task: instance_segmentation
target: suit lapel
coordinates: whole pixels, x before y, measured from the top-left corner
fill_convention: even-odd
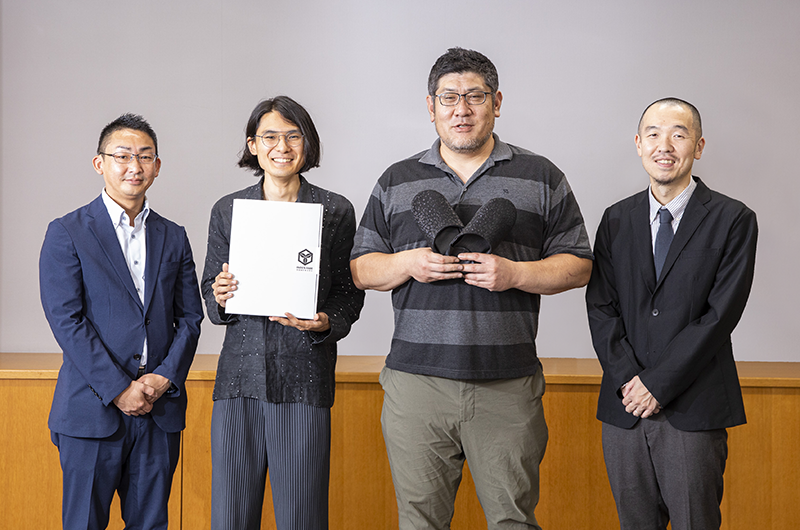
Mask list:
[[[630,222],[632,227],[634,252],[638,263],[643,264],[638,268],[644,282],[650,293],[654,291],[656,283],[652,245],[652,238],[650,229],[648,189],[641,196],[635,207],[630,212]]]
[[[101,196],[94,200],[90,205],[89,212],[91,219],[88,223],[89,228],[96,238],[117,276],[128,292],[140,306],[141,303],[131,276],[111,220]]]
[[[697,178],[698,184],[687,205],[666,257],[659,285],[661,284],[680,254],[700,225],[703,220],[708,214],[708,210],[705,205],[710,199],[709,189]]]
[[[161,264],[165,240],[165,235],[164,226],[159,215],[151,210],[147,220],[146,229],[146,243],[147,251],[145,271],[145,287],[144,308],[146,313],[151,303]]]

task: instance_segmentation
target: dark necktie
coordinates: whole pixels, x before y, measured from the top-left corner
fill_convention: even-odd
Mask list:
[[[659,209],[660,224],[656,237],[654,257],[656,275],[656,279],[660,278],[661,273],[665,260],[667,254],[674,235],[671,222],[674,219],[668,209],[663,207]]]

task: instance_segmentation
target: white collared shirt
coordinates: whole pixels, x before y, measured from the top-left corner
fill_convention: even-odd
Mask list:
[[[111,199],[104,188],[102,198],[110,217],[132,279],[140,300],[144,305],[146,250],[146,220],[149,214],[149,201],[145,199],[142,210],[134,220],[134,226],[130,226],[130,220],[124,209]],[[145,338],[142,354],[140,361],[140,367],[145,366],[147,361],[147,339]]]
[[[680,194],[667,204],[663,206],[669,211],[673,218],[671,225],[674,233],[676,233],[682,217],[685,211],[687,205],[693,193],[697,186],[695,179],[690,177],[690,183]],[[662,206],[655,198],[650,187],[648,191],[650,210],[651,240],[653,248],[655,254],[655,245],[656,237],[660,223],[658,211]]]

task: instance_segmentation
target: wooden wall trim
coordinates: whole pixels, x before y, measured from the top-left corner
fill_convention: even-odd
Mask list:
[[[746,388],[800,388],[800,362],[765,362],[741,361],[737,364],[741,387]],[[0,356],[0,379],[56,379],[62,360],[61,353],[12,353],[2,352]],[[542,358],[547,384],[584,385],[600,385],[602,371],[599,362],[593,358]],[[337,383],[377,383],[379,374],[384,364],[385,356],[353,356],[341,355],[337,365]],[[203,354],[196,356],[188,377],[189,381],[214,381],[218,355]]]

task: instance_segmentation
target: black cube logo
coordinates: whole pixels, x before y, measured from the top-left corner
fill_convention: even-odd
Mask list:
[[[309,249],[304,249],[298,253],[298,260],[301,264],[306,265],[310,264],[313,260],[313,253],[308,250]]]

